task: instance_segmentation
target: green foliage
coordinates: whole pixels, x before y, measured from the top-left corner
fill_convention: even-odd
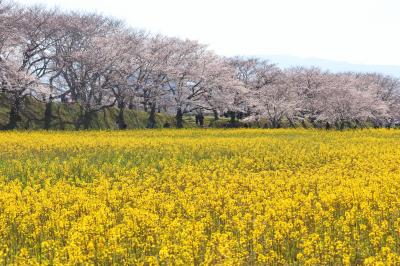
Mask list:
[[[80,109],[77,104],[69,103],[60,103],[56,102],[52,104],[50,129],[55,130],[76,130],[80,114]],[[24,102],[21,112],[21,121],[18,122],[18,129],[23,129],[36,130],[45,128],[45,116],[46,104],[33,98],[27,97]],[[280,124],[280,128],[308,128],[331,129],[341,130],[345,129],[366,128],[376,127],[372,120],[364,123],[349,122],[329,124],[329,126],[323,121],[316,121],[312,122],[306,119],[302,121],[297,121],[292,125],[287,118],[283,118]],[[272,123],[263,117],[259,121],[245,122],[236,120],[233,125],[230,121],[230,119],[222,116],[216,121],[212,115],[206,115],[204,118],[204,128],[273,128]],[[117,120],[119,110],[115,107],[106,109],[93,114],[90,125],[90,129],[118,129]],[[148,113],[141,111],[125,109],[124,113],[127,129],[137,129],[146,128],[147,125]],[[0,93],[0,129],[5,127],[9,120],[10,104],[5,95]],[[176,123],[174,116],[161,113],[156,113],[156,128],[175,127]],[[183,120],[184,124],[184,128],[198,128],[195,122],[195,117],[192,115],[185,115]]]
[[[76,129],[79,116],[79,105],[68,103],[70,104],[52,103],[52,116],[50,128],[54,130],[72,130]],[[30,129],[35,130],[44,128],[45,104],[32,98],[27,97],[25,100],[21,113],[21,121],[18,122],[18,129]],[[92,129],[116,129],[118,128],[116,123],[118,114],[118,108],[110,108],[98,112],[93,115],[90,127]],[[128,129],[139,128],[146,128],[148,115],[146,112],[126,109],[125,112],[125,120]],[[4,128],[7,124],[9,119],[10,104],[6,97],[0,94],[0,128]],[[167,122],[173,127],[175,123],[174,118],[164,114],[156,114],[156,128],[162,128]]]

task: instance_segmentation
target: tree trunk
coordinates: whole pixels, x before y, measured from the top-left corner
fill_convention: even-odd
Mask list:
[[[309,120],[310,123],[312,124],[313,128],[317,128],[316,122],[316,118],[314,117],[310,117]]]
[[[150,111],[148,119],[147,128],[155,128],[156,126],[156,103],[151,103],[150,107]]]
[[[134,109],[134,105],[132,99],[130,99],[128,107],[129,110],[133,110]]]
[[[180,107],[177,109],[176,120],[176,127],[179,128],[183,128],[183,113],[181,108]]]
[[[118,104],[119,111],[117,121],[118,127],[121,131],[122,130],[127,128],[127,126],[125,122],[124,115],[125,105],[124,101],[120,101]]]
[[[217,110],[215,109],[213,109],[214,121],[220,120],[219,119],[219,115]]]
[[[201,112],[199,115],[199,124],[202,128],[204,125],[204,116]]]
[[[272,127],[275,128],[280,128],[281,126],[280,120],[275,118],[273,118],[272,121]]]
[[[49,102],[46,103],[46,106],[44,116],[44,128],[45,130],[49,130],[51,128],[52,116],[52,99],[50,99]]]
[[[231,127],[235,127],[236,119],[235,121],[236,116],[235,112],[231,111],[229,111],[230,120],[229,125]]]
[[[329,122],[326,122],[325,129],[328,130],[332,127],[331,126]]]
[[[295,128],[296,127],[295,123],[291,117],[289,116],[287,116],[288,121],[291,128]]]
[[[340,123],[340,130],[344,130],[345,126],[345,124],[342,120]]]
[[[92,118],[92,113],[89,111],[85,111],[85,112],[82,118],[82,122],[84,130],[88,130],[90,127],[91,122]]]
[[[7,127],[7,128],[12,130],[17,128],[17,124],[20,120],[21,121],[20,113],[21,103],[21,98],[18,96],[16,96],[13,103],[12,103],[9,115],[9,121]]]

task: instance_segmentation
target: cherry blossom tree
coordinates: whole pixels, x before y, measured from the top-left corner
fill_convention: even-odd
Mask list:
[[[174,58],[176,51],[176,46],[179,40],[175,38],[170,38],[159,35],[150,37],[146,42],[146,46],[141,56],[141,61],[136,80],[137,82],[136,90],[137,94],[142,100],[144,108],[149,114],[147,126],[149,128],[154,128],[156,125],[156,110],[162,106],[172,105],[171,99],[169,92],[170,72],[175,62]]]
[[[52,26],[56,11],[45,10],[39,7],[31,7],[29,8],[15,8],[9,17],[15,18],[13,23],[8,30],[12,37],[7,40],[13,39],[7,47],[2,47],[1,63],[4,68],[3,75],[3,90],[10,101],[10,111],[9,122],[7,127],[11,129],[15,128],[20,118],[20,113],[25,98],[29,95],[33,97],[42,97],[48,93],[46,87],[41,84],[41,79],[45,77],[49,71],[48,65],[51,57],[51,36],[56,29]]]
[[[267,92],[271,88],[273,83],[278,80],[278,76],[280,75],[280,70],[273,64],[266,60],[261,60],[257,58],[247,58],[235,57],[230,59],[230,63],[235,69],[236,77],[243,85],[246,90],[246,94],[239,98],[242,106],[245,105],[245,110],[230,111],[229,114],[231,117],[231,122],[233,122],[238,113],[246,112],[248,116],[247,121],[258,121],[264,111],[264,107],[262,107],[265,103],[261,103],[261,100],[262,94]]]
[[[229,59],[223,58],[216,55],[210,55],[207,62],[205,74],[205,79],[203,84],[204,92],[202,96],[203,100],[198,103],[201,107],[201,108],[212,112],[215,121],[219,119],[219,114],[231,112],[234,113],[239,112],[243,112],[245,107],[243,99],[246,97],[247,90],[242,82],[236,78],[236,72],[234,67],[230,64]]]
[[[400,88],[400,79],[386,75],[374,73],[364,74],[360,75],[365,81],[369,87],[374,86],[378,99],[380,99],[387,108],[387,112],[385,116],[380,118],[380,124],[384,124],[389,127],[393,124],[400,120],[399,98]]]
[[[168,73],[168,85],[176,112],[176,128],[183,128],[183,115],[198,109],[197,103],[202,100],[202,96],[205,92],[205,88],[203,85],[205,77],[207,59],[210,52],[206,50],[206,46],[200,44],[196,42],[188,40],[183,41],[179,41],[175,42],[173,55],[170,61]]]
[[[121,60],[127,53],[121,46],[124,36],[121,32],[123,26],[121,22],[102,16],[91,14],[83,14],[71,13],[63,16],[62,19],[63,31],[62,38],[58,39],[55,43],[56,56],[54,58],[53,65],[56,74],[51,79],[51,85],[53,88],[57,84],[56,90],[62,99],[67,95],[71,97],[73,101],[77,103],[80,109],[80,116],[75,127],[88,129],[94,114],[99,111],[114,106],[117,100],[115,96],[112,92],[112,89],[115,84],[114,74]]]
[[[272,128],[277,128],[281,127],[282,119],[286,117],[293,123],[289,118],[293,117],[297,109],[298,103],[297,104],[298,99],[293,87],[291,85],[285,72],[279,73],[281,75],[277,75],[274,81],[265,85],[258,90],[257,97],[254,101],[256,114],[258,114],[262,117],[266,117],[271,124]]]
[[[365,77],[356,75],[352,73],[332,75],[331,82],[329,88],[326,92],[327,97],[325,99],[324,103],[325,107],[319,118],[331,124],[335,123],[339,129],[343,129],[346,123],[353,122],[359,123],[361,122],[365,122],[370,119],[379,119],[387,115],[387,107],[378,95],[378,87],[368,82],[365,82]]]
[[[329,90],[329,86],[331,77],[330,73],[315,67],[308,68],[302,67],[295,67],[297,68],[292,68],[285,71],[289,82],[296,94],[297,101],[295,118],[303,122],[307,120],[313,124],[318,120],[325,107],[326,94]]]
[[[141,62],[142,55],[145,48],[145,42],[147,33],[130,29],[121,32],[118,36],[118,38],[114,38],[114,42],[112,46],[118,56],[118,60],[115,61],[113,65],[113,69],[110,76],[110,89],[114,97],[117,104],[118,110],[117,124],[119,129],[125,129],[127,126],[125,122],[124,112],[130,99],[137,96],[137,90],[139,86],[142,75],[136,76],[142,67]]]

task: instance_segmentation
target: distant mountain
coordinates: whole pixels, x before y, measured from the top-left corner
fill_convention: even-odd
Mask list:
[[[282,55],[272,55],[268,56],[267,55],[263,56],[257,56],[269,60],[273,63],[276,63],[279,67],[283,68],[287,68],[295,66],[307,66],[305,67],[315,66],[325,70],[329,70],[333,72],[345,72],[349,71],[360,72],[375,72],[395,76],[400,78],[400,66],[392,65],[372,65],[354,64],[342,61],[336,61],[324,59],[316,58],[303,58],[294,56]]]

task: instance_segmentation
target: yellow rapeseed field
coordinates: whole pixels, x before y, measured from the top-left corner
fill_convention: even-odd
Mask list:
[[[347,265],[354,264],[381,265],[400,264],[400,130],[365,130],[340,132],[311,130],[265,130],[259,129],[211,130],[169,130],[110,132],[0,132],[0,265],[110,265],[114,264],[133,265],[285,265]]]

